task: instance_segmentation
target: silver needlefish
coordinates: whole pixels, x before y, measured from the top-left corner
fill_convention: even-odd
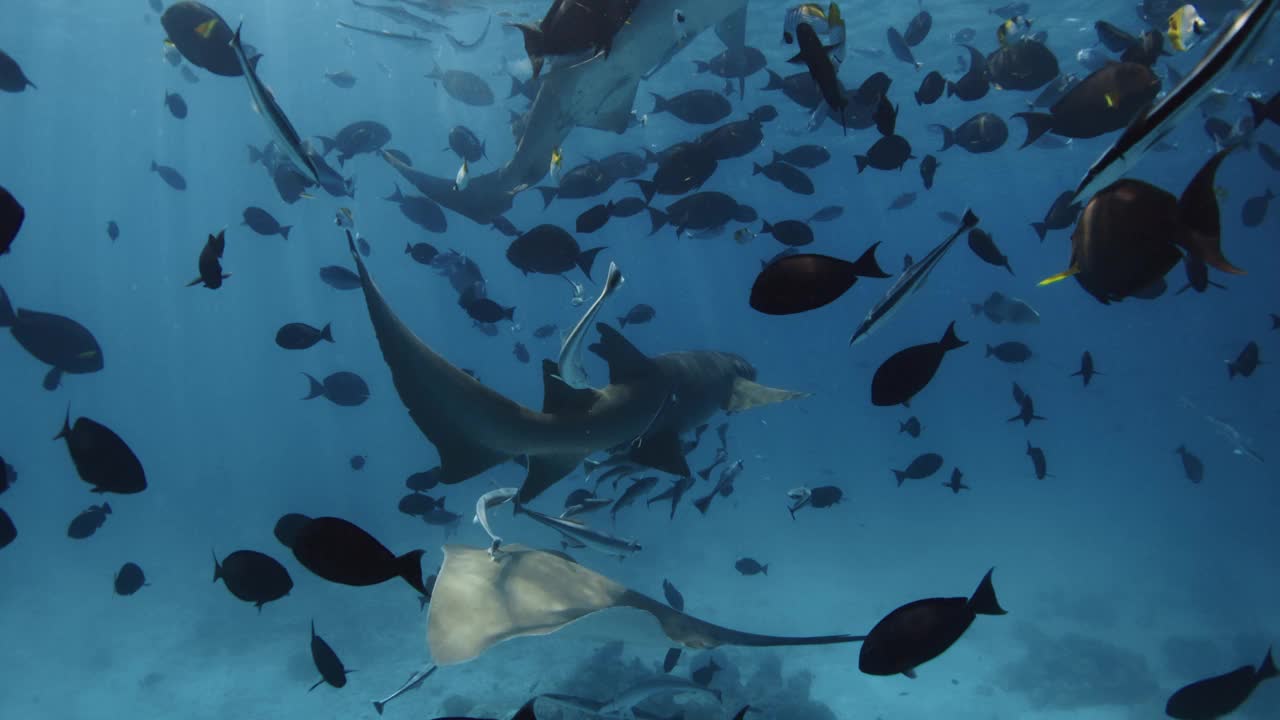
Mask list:
[[[1264,462],[1263,458],[1255,451],[1248,444],[1237,429],[1227,422],[1211,415],[1206,415],[1205,419],[1215,427],[1221,435],[1233,445],[1233,454],[1248,457],[1260,463]]]
[[[1229,24],[1191,72],[1157,104],[1138,115],[1118,139],[1093,163],[1076,189],[1075,200],[1087,201],[1098,192],[1120,179],[1122,175],[1139,162],[1150,149],[1169,135],[1183,116],[1192,111],[1213,93],[1216,81],[1248,56],[1268,25],[1280,0],[1256,0]]]
[[[398,689],[385,698],[379,701],[375,700],[373,704],[378,714],[382,715],[386,704],[406,693],[420,687],[425,680],[436,671],[437,667],[435,664],[430,664],[422,670],[413,673],[405,683]]]
[[[256,72],[256,62],[252,61],[245,55],[240,36],[241,27],[237,27],[236,32],[230,44],[241,66],[253,99],[259,113],[266,121],[273,133],[279,146],[284,149],[286,156],[298,170],[311,178],[316,184],[320,184],[319,173],[315,165],[310,159],[304,149],[299,135],[270,92],[261,81]]]
[[[850,344],[855,344],[872,332],[891,317],[907,299],[924,285],[929,275],[954,243],[957,238],[979,224],[979,218],[970,210],[966,210],[962,219],[960,227],[919,261],[908,267],[886,293],[871,309],[851,337]]]
[[[586,372],[581,363],[581,352],[582,344],[588,330],[606,299],[622,286],[625,280],[616,264],[611,262],[601,293],[576,325],[563,343],[558,360],[559,378],[572,388],[583,389],[590,387]]]
[[[649,717],[649,714],[639,714],[634,708],[647,700],[657,696],[683,696],[698,697],[718,703],[722,700],[720,691],[703,687],[687,680],[667,675],[657,678],[640,682],[609,701],[603,702],[584,697],[554,693],[541,694],[538,698],[597,717],[621,720],[631,720],[638,717]]]
[[[491,539],[491,545],[489,551],[491,558],[495,556],[502,543],[502,539],[494,534],[489,523],[487,515],[488,510],[501,505],[513,499],[518,492],[520,488],[509,487],[495,489],[484,494],[478,498],[475,507],[475,515],[472,522],[479,523]]]
[[[642,549],[641,545],[633,540],[613,536],[593,529],[577,521],[553,517],[525,507],[517,502],[515,509],[516,514],[525,514],[539,523],[560,533],[569,539],[575,541],[583,546],[606,554],[624,558]]]

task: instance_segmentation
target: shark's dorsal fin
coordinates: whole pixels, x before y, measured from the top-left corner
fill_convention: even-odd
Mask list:
[[[681,477],[686,477],[692,474],[684,455],[682,442],[677,432],[667,430],[644,436],[639,442],[631,447],[628,454],[629,459],[640,464]]]
[[[544,386],[543,412],[548,414],[581,413],[588,411],[596,402],[600,396],[596,390],[590,388],[576,389],[569,386],[559,377],[557,363],[548,359],[543,359],[542,366]]]
[[[810,393],[784,390],[763,385],[740,377],[735,380],[727,401],[723,409],[730,414],[744,411],[756,407],[807,397]]]
[[[596,327],[601,336],[600,342],[590,345],[589,349],[603,359],[608,365],[611,384],[621,383],[653,372],[653,361],[632,344],[617,330],[603,323],[598,323]]]

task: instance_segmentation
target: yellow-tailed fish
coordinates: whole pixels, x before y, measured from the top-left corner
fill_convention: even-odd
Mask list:
[[[460,168],[459,169],[455,178],[454,189],[458,191],[464,190],[467,186],[469,182],[469,170],[467,161],[464,159]]]
[[[1079,271],[1075,266],[1065,271],[1046,278],[1037,283],[1037,286],[1041,287],[1056,283],[1060,281],[1076,275]]]
[[[1178,51],[1186,51],[1194,45],[1197,38],[1207,31],[1206,23],[1199,15],[1195,7],[1189,3],[1178,8],[1170,17],[1168,23],[1167,35],[1174,49]]]
[[[558,181],[560,177],[562,165],[562,153],[561,149],[557,147],[552,151],[549,169],[549,172],[554,179]]]
[[[828,18],[826,13],[818,3],[805,3],[787,9],[784,16],[784,30],[783,37],[785,43],[790,44],[794,43],[796,29],[801,22],[808,22],[816,32],[823,33],[828,30]]]
[[[218,24],[218,19],[210,19],[195,27],[195,32],[204,39],[209,39],[209,38]]]

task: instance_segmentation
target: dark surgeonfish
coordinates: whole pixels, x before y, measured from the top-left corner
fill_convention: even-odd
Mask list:
[[[1213,720],[1231,714],[1243,704],[1262,681],[1276,677],[1278,673],[1270,648],[1259,667],[1243,666],[1231,672],[1195,682],[1176,691],[1167,702],[1165,711],[1168,716],[1180,720]]]
[[[291,548],[301,528],[311,521],[311,517],[298,513],[287,513],[278,519],[273,529],[273,533],[277,540],[287,548]]]
[[[1052,82],[1059,74],[1059,66],[1057,58],[1043,43],[1024,38],[1024,39],[1006,44],[987,56],[986,62],[990,80],[998,89],[1027,91],[1036,90]]]
[[[1245,377],[1251,377],[1262,362],[1259,357],[1259,345],[1255,342],[1250,340],[1234,360],[1226,362],[1230,380],[1237,376]]]
[[[6,547],[16,540],[17,536],[17,529],[8,513],[0,507],[0,549]]]
[[[332,150],[337,149],[339,166],[344,166],[346,161],[360,154],[375,154],[381,151],[385,145],[391,141],[391,134],[389,129],[381,123],[369,120],[364,120],[351,123],[345,126],[332,138],[322,136],[318,138],[323,146],[323,153],[327,155]]]
[[[656,316],[656,311],[652,306],[643,303],[633,306],[624,316],[618,317],[618,323],[620,328],[624,328],[629,324],[645,324],[653,320]]]
[[[104,360],[101,348],[93,334],[78,322],[64,316],[13,307],[4,289],[0,286],[0,328],[9,328],[12,335],[25,350],[42,363],[52,366],[42,383],[46,390],[53,390],[59,387],[63,373],[86,374],[103,370]]]
[[[238,27],[230,41],[230,45],[241,67],[253,100],[259,113],[267,124],[273,135],[277,144],[297,170],[319,185],[319,172],[306,152],[299,134],[277,102],[274,96],[257,75],[257,61],[251,61],[246,54],[239,35],[242,28]]]
[[[1085,200],[1115,182],[1169,135],[1180,120],[1215,92],[1219,78],[1248,56],[1279,6],[1274,0],[1260,0],[1250,4],[1225,28],[1190,73],[1157,104],[1139,115],[1116,142],[1091,166],[1076,188],[1076,199]],[[1222,3],[1233,11],[1239,7],[1237,3]],[[1191,27],[1197,32],[1204,27],[1202,23]],[[1205,10],[1205,4],[1201,3],[1198,9]]]
[[[164,182],[172,188],[179,191],[185,191],[187,187],[187,183],[184,177],[179,171],[172,167],[158,164],[152,160],[150,170],[158,174]]]
[[[918,438],[922,431],[922,422],[915,416],[911,416],[907,421],[899,423],[899,433],[906,433],[913,438]]]
[[[1061,193],[1054,201],[1041,222],[1033,222],[1031,225],[1039,238],[1043,243],[1048,230],[1056,230],[1065,229],[1074,225],[1083,207],[1082,203],[1074,201],[1075,191],[1068,190]]]
[[[1053,105],[1048,113],[1026,112],[1013,114],[1027,123],[1027,137],[1021,147],[1025,148],[1047,132],[1070,138],[1092,138],[1124,128],[1155,99],[1161,88],[1161,80],[1148,66],[1136,63],[1111,63],[1084,78]]]
[[[1047,460],[1044,452],[1042,448],[1032,446],[1028,440],[1025,453],[1031,458],[1036,479],[1042,480],[1049,476],[1047,469]]]
[[[1196,174],[1179,199],[1162,189],[1141,181],[1125,179],[1108,186],[1089,200],[1072,235],[1072,253],[1068,270],[1040,281],[1042,286],[1073,276],[1088,293],[1104,304],[1137,295],[1163,279],[1182,257],[1181,247],[1218,270],[1234,274],[1245,273],[1225,259],[1221,247],[1220,211],[1214,186],[1217,169],[1223,160],[1236,146],[1230,146],[1215,153]]]
[[[491,88],[481,77],[468,71],[452,69],[444,70],[437,63],[426,77],[438,81],[449,96],[462,103],[474,107],[484,107],[493,105],[495,99]]]
[[[393,194],[385,198],[385,200],[397,203],[403,215],[412,222],[427,231],[435,233],[444,233],[448,228],[447,218],[438,204],[424,196],[413,195],[405,196],[396,184]]]
[[[360,285],[358,276],[353,272],[342,266],[331,265],[322,267],[319,272],[320,277],[323,282],[331,287],[340,290],[351,290],[358,289]]]
[[[710,231],[724,226],[730,222],[750,222],[758,217],[753,209],[748,206],[741,205],[729,194],[712,191],[694,193],[678,200],[662,210],[648,208],[651,224],[651,235],[669,224],[674,225],[678,237],[688,231]]]
[[[168,40],[189,63],[220,76],[236,77],[244,73],[231,44],[233,33],[220,15],[202,3],[189,0],[182,0],[167,7],[161,17],[161,23],[165,30]]]
[[[1017,400],[1019,407],[1019,413],[1016,415],[1007,419],[1007,422],[1022,421],[1025,427],[1030,425],[1031,421],[1038,420],[1045,421],[1047,418],[1037,415],[1035,411],[1033,398],[1030,394],[1024,393]]]
[[[301,527],[291,549],[299,562],[318,576],[332,582],[354,586],[371,586],[399,577],[420,593],[427,594],[423,581],[420,560],[425,551],[414,550],[397,557],[369,533],[350,522],[336,517],[319,517]]]
[[[963,472],[958,468],[954,468],[950,480],[942,485],[952,490],[953,494],[958,494],[962,490],[968,490],[973,488],[963,483]]]
[[[942,125],[934,124],[929,127],[937,130],[943,134],[943,144],[939,151],[944,151],[953,146],[958,145],[972,154],[989,153],[1003,146],[1008,137],[1008,128],[1003,119],[993,113],[983,112],[975,115],[954,129]]]
[[[558,0],[551,5],[543,19],[536,23],[519,23],[514,25],[523,35],[525,49],[530,61],[534,80],[538,78],[547,57],[573,55],[587,52],[600,53],[608,59],[615,36],[626,24],[640,0],[580,0],[576,2],[562,2]]]
[[[114,432],[105,426],[87,417],[79,417],[72,426],[68,412],[61,430],[53,439],[64,439],[73,462],[81,479],[93,487],[92,492],[99,493],[136,494],[146,489],[147,483],[142,465],[130,447]]]
[[[1020,341],[1008,341],[995,346],[987,345],[985,357],[994,357],[1004,363],[1015,364],[1023,363],[1030,359],[1033,354],[1030,347]]]
[[[302,373],[309,380],[310,386],[307,394],[303,399],[308,400],[323,396],[334,404],[347,407],[353,407],[363,404],[369,397],[370,393],[366,382],[358,374],[347,371],[340,371],[327,376],[323,382],[306,373]]]
[[[990,234],[979,228],[973,228],[968,235],[968,246],[978,258],[992,266],[1005,268],[1011,276],[1015,274],[1009,262],[1008,257],[1001,252]]]
[[[295,322],[286,324],[278,330],[275,340],[277,345],[283,349],[296,350],[307,349],[314,346],[321,341],[334,342],[330,324],[325,324],[323,328],[319,329],[305,323]]]
[[[907,268],[881,299],[874,304],[866,316],[851,336],[850,345],[855,344],[867,336],[885,322],[901,307],[902,303],[923,286],[928,277],[960,235],[976,227],[980,219],[970,210],[966,210],[958,228],[947,238],[927,254],[924,258]]]
[[[315,632],[314,620],[311,620],[311,629],[310,648],[313,661],[322,678],[309,688],[309,692],[326,682],[334,688],[343,688],[346,683],[346,676],[349,672],[331,646]]]
[[[222,580],[230,592],[239,599],[254,604],[260,613],[264,604],[281,599],[293,589],[293,582],[286,568],[270,556],[251,550],[238,550],[228,555],[220,562],[214,552],[215,567],[213,581]]]
[[[6,188],[0,185],[0,255],[8,253],[25,219],[25,209]]]
[[[209,289],[217,289],[221,287],[224,279],[231,277],[230,273],[224,274],[222,270],[221,261],[225,247],[225,230],[221,230],[215,235],[209,235],[198,259],[199,276],[187,284],[187,287],[202,285]]]
[[[918,70],[922,66],[914,57],[909,45],[901,32],[891,26],[887,31],[887,40],[891,51],[894,56],[901,61],[911,65]]]
[[[69,525],[67,532],[68,537],[75,539],[86,539],[94,534],[105,524],[107,516],[111,514],[112,510],[109,504],[104,502],[101,506],[91,506],[76,516]]]
[[[871,401],[877,406],[905,405],[929,384],[939,368],[946,353],[969,344],[956,336],[952,321],[940,341],[909,347],[896,353],[879,366],[873,377],[871,387]]]
[[[1176,448],[1175,452],[1179,457],[1186,476],[1192,483],[1197,484],[1202,483],[1204,476],[1204,466],[1200,458],[1188,451],[1184,443]]]
[[[0,50],[0,91],[15,93],[22,92],[28,87],[37,89],[36,85],[27,77],[18,63],[4,51]]]
[[[558,226],[549,224],[540,224],[515,239],[509,246],[506,252],[507,259],[524,274],[532,273],[554,275],[563,275],[578,266],[590,280],[592,267],[596,256],[603,250],[603,246],[583,250],[569,233]]]
[[[249,226],[252,230],[260,235],[268,236],[279,235],[287,240],[292,227],[288,225],[281,225],[277,219],[269,212],[262,208],[254,206],[250,206],[243,211],[243,225]]]
[[[131,596],[147,584],[144,570],[134,562],[125,562],[114,578],[113,585],[115,594],[122,596]]]
[[[978,615],[1003,615],[1007,612],[999,605],[991,579],[993,570],[989,570],[971,597],[931,598],[915,601],[897,608],[877,623],[864,640],[859,657],[859,669],[866,674],[883,676],[901,674],[914,678],[918,666],[941,655],[961,637]]]
[[[188,114],[188,107],[185,101],[179,93],[170,93],[166,91],[164,99],[164,104],[176,119],[185,119]]]
[[[806,312],[827,305],[840,297],[854,285],[859,277],[878,278],[890,277],[880,267],[875,257],[875,251],[880,243],[874,243],[854,262],[824,255],[810,254],[797,254],[779,258],[764,267],[753,284],[749,298],[749,305],[759,312],[770,315],[786,315]]]
[[[929,477],[936,473],[943,465],[943,457],[936,453],[925,453],[918,456],[903,470],[891,470],[895,477],[897,485],[901,486],[905,480],[924,479]]]
[[[964,45],[970,56],[968,70],[959,80],[947,83],[946,92],[948,97],[956,96],[963,101],[969,102],[981,99],[988,94],[990,87],[990,79],[987,69],[986,58],[980,51],[970,45]]]
[[[688,124],[707,125],[717,123],[729,115],[732,110],[730,102],[721,94],[713,90],[698,89],[687,91],[669,99],[656,93],[649,93],[653,96],[654,106],[649,115],[668,113]]]
[[[1087,387],[1094,376],[1102,374],[1095,369],[1093,357],[1090,352],[1086,350],[1082,353],[1080,370],[1070,375],[1082,377],[1083,385]]]

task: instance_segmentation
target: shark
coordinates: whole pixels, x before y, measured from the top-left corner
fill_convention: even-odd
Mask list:
[[[548,172],[553,151],[561,147],[574,127],[585,127],[621,133],[629,126],[639,83],[645,74],[687,45],[705,29],[741,18],[748,0],[646,0],[638,5],[627,23],[615,36],[608,56],[601,53],[584,60],[576,57],[559,58],[543,75],[543,82],[525,118],[514,154],[506,165],[492,172],[472,178],[465,189],[455,190],[453,179],[433,176],[407,165],[393,155],[384,154],[384,159],[420,192],[441,205],[484,225],[510,209],[515,195],[539,182]],[[678,9],[684,18],[678,33],[673,26],[673,17]]]
[[[609,383],[602,387],[572,388],[559,378],[556,362],[542,361],[544,391],[541,411],[528,408],[486,386],[445,359],[413,333],[382,295],[347,229],[347,239],[377,342],[398,395],[414,423],[440,454],[441,483],[457,484],[522,455],[527,457],[527,473],[514,502],[526,504],[575,469],[592,452],[625,447],[633,462],[684,477],[690,474],[680,437],[718,412],[735,413],[805,397],[808,393],[769,387],[756,382],[756,369],[746,359],[731,353],[707,350],[671,352],[649,357],[612,327],[598,323],[599,341],[587,348],[608,363]]]

